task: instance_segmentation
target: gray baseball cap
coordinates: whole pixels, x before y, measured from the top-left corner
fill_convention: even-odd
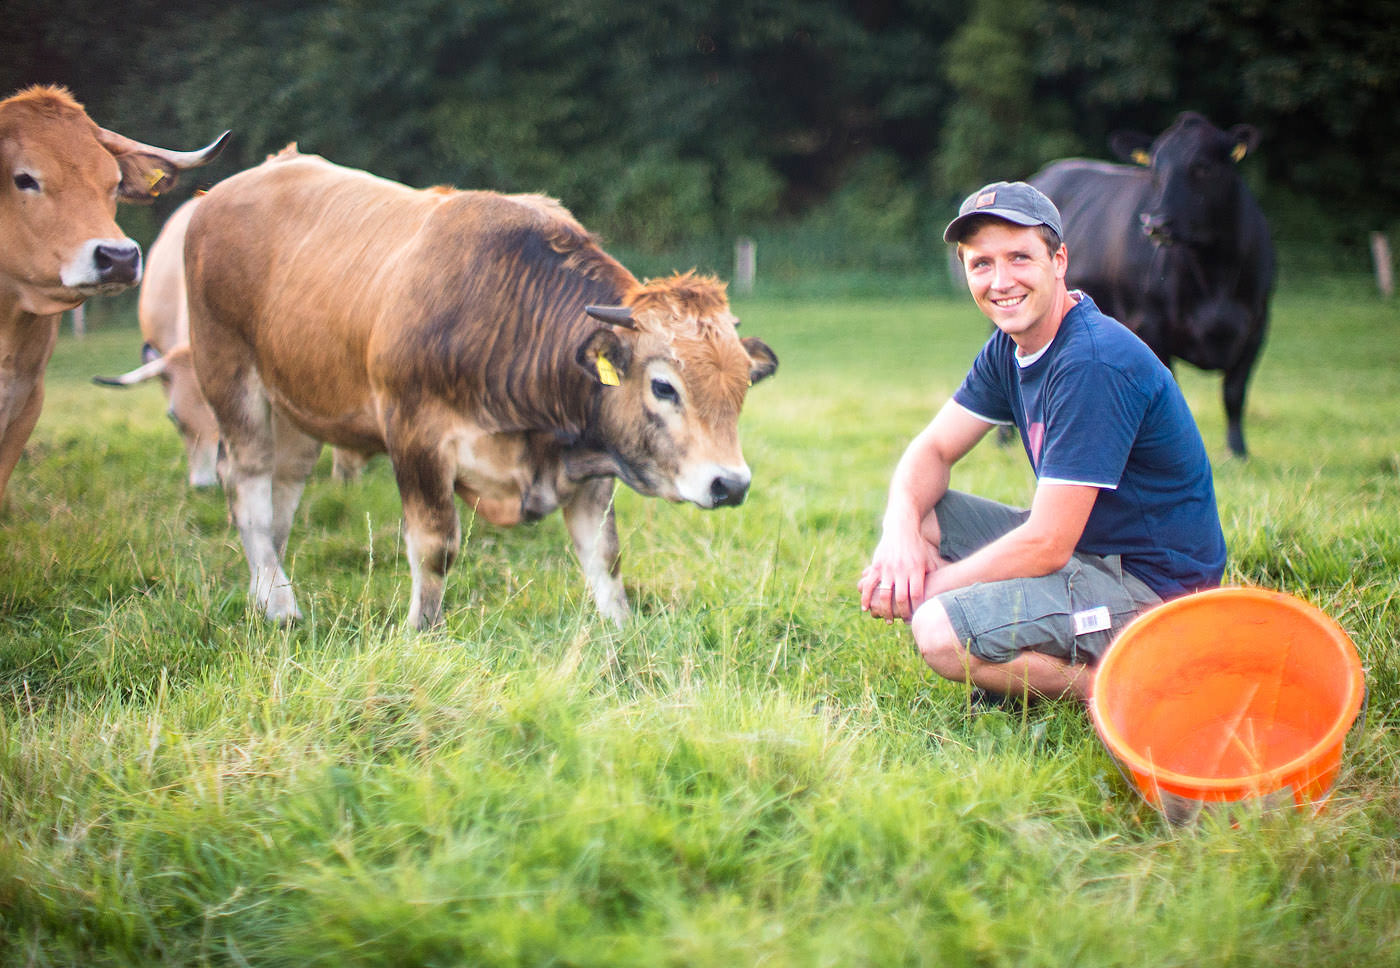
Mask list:
[[[967,197],[960,207],[958,216],[949,223],[944,233],[945,243],[960,242],[968,221],[978,216],[992,216],[1023,226],[1047,225],[1063,240],[1059,211],[1046,195],[1027,183],[998,181],[987,185]]]

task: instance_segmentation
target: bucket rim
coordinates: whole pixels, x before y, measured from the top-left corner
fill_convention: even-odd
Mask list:
[[[1319,758],[1319,751],[1331,750],[1342,743],[1360,711],[1365,695],[1364,671],[1354,643],[1337,622],[1321,609],[1294,595],[1252,586],[1229,585],[1196,592],[1168,601],[1141,614],[1127,625],[1106,651],[1095,674],[1095,690],[1088,703],[1093,725],[1110,752],[1134,772],[1148,776],[1155,785],[1179,787],[1208,792],[1237,791],[1245,781],[1258,785],[1275,782],[1298,772]],[[1098,679],[1116,665],[1115,656],[1124,654],[1118,646],[1126,640],[1130,641],[1165,616],[1211,604],[1216,599],[1235,599],[1280,605],[1306,617],[1322,628],[1341,656],[1349,661],[1348,693],[1336,720],[1324,735],[1304,753],[1283,764],[1251,774],[1222,778],[1192,776],[1164,768],[1132,747],[1099,706]]]

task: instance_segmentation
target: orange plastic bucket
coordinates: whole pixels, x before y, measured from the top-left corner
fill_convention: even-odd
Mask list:
[[[1261,799],[1266,806],[1279,802],[1320,808],[1331,793],[1340,765],[1346,735],[1362,707],[1365,691],[1363,671],[1353,642],[1331,618],[1313,606],[1290,595],[1254,588],[1231,587],[1209,590],[1167,602],[1134,619],[1108,649],[1097,671],[1090,711],[1097,733],[1145,799],[1176,823],[1193,818],[1203,805]]]

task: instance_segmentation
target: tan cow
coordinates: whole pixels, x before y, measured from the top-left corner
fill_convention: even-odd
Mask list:
[[[54,349],[61,314],[93,295],[120,291],[140,282],[142,267],[140,248],[114,223],[117,200],[143,203],[173,187],[181,170],[209,163],[223,146],[227,133],[199,152],[175,152],[144,145],[97,126],[64,88],[34,86],[0,102],[0,287],[0,500],[42,408],[44,371]]]
[[[738,338],[721,282],[687,273],[642,285],[552,198],[439,188],[420,191],[290,151],[212,188],[188,228],[186,263],[195,365],[227,445],[226,487],[251,571],[251,601],[270,619],[289,622],[300,615],[282,560],[294,513],[323,441],[365,452],[388,452],[403,502],[413,590],[408,623],[421,629],[441,622],[445,578],[461,542],[454,492],[486,520],[505,527],[561,509],[599,612],[620,623],[627,615],[612,502],[615,477],[639,492],[710,508],[741,503],[752,479],[738,442],[737,421],[749,385],[773,373],[778,360],[761,340]]]
[[[204,397],[195,373],[189,341],[189,327],[184,266],[184,246],[187,227],[199,198],[195,197],[182,204],[165,222],[147,254],[138,304],[138,317],[143,340],[142,365],[120,376],[92,378],[99,386],[128,387],[159,377],[167,400],[167,414],[180,436],[187,452],[188,482],[193,487],[211,487],[218,484],[219,433],[216,418]],[[366,457],[336,447],[333,451],[333,477],[348,482],[361,474]]]
[[[138,302],[138,314],[143,343],[143,365],[118,377],[93,377],[96,383],[111,386],[130,386],[159,377],[167,399],[169,416],[181,437],[187,452],[189,485],[206,488],[218,484],[216,468],[219,441],[218,424],[199,387],[190,350],[183,252],[187,226],[199,199],[193,197],[170,215],[149,250]]]

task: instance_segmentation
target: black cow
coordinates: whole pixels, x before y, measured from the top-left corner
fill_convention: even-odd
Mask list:
[[[1199,114],[1186,112],[1155,140],[1139,134],[1116,134],[1110,141],[1115,153],[1133,166],[1074,159],[1052,162],[1028,180],[1054,201],[1061,212],[1069,254],[1068,283],[1090,294],[1102,310],[1132,328],[1168,366],[1177,357],[1205,370],[1224,370],[1223,393],[1230,451],[1245,456],[1242,416],[1246,386],[1265,335],[1275,271],[1274,252],[1266,219],[1234,166],[1257,145],[1257,131],[1244,124],[1223,132]]]

